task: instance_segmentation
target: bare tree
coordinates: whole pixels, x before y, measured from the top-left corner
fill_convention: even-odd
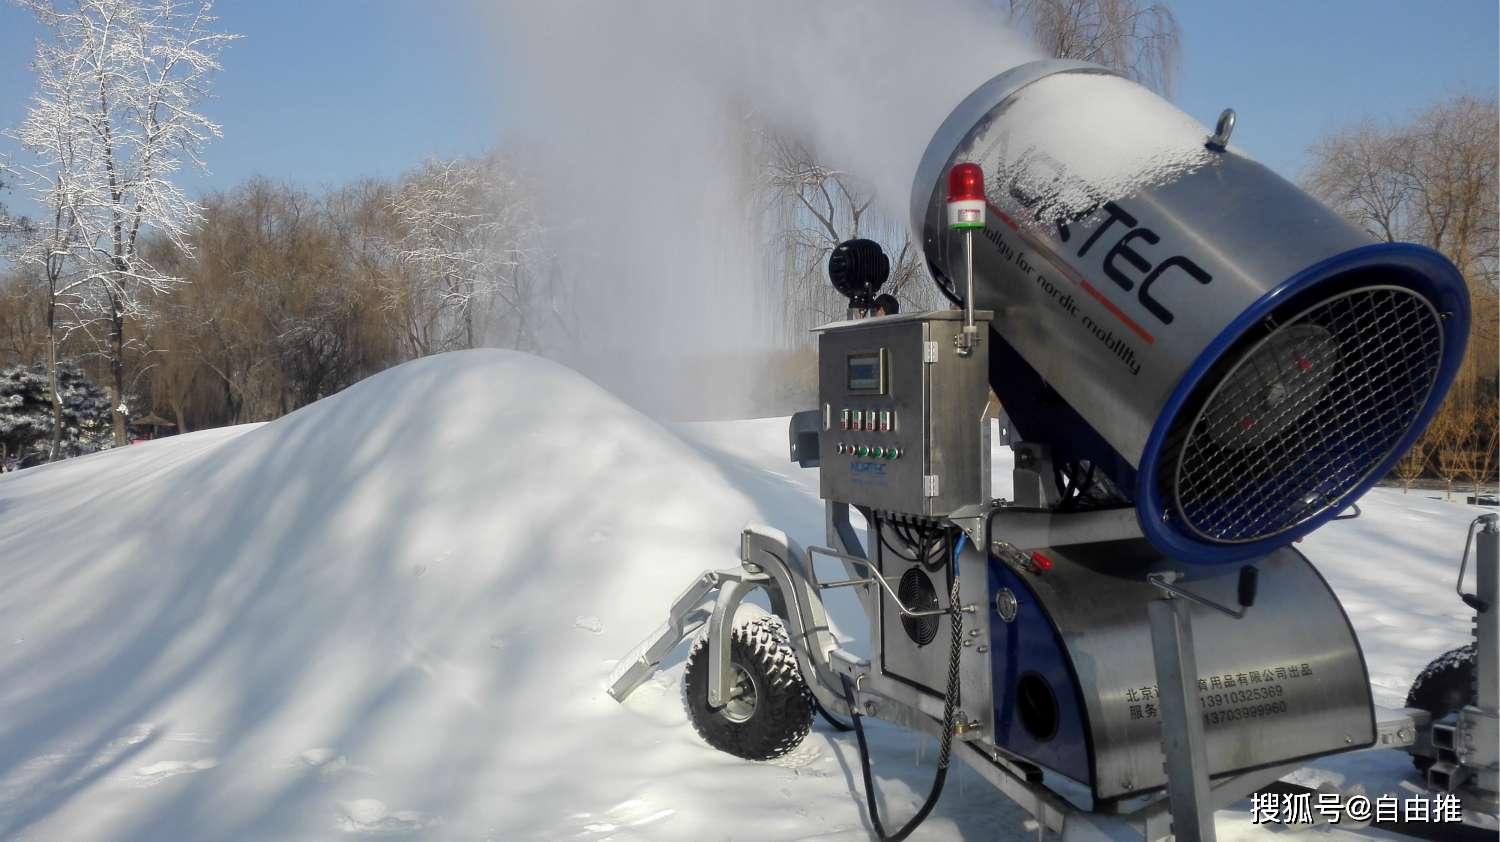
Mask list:
[[[0,368],[16,365],[30,366],[47,358],[46,311],[43,286],[34,276],[29,266],[13,265],[6,271],[0,272]]]
[[[1166,2],[1145,3],[1141,0],[994,0],[1012,24],[1026,31],[1053,57],[1089,61],[1118,71],[1167,98],[1171,97],[1182,58],[1180,27]]]
[[[1470,469],[1470,474],[1474,483],[1474,501],[1476,505],[1480,503],[1483,485],[1491,480],[1495,472],[1497,457],[1497,445],[1500,445],[1500,429],[1493,424],[1489,424],[1487,429],[1480,429],[1476,438]]]
[[[1409,489],[1413,482],[1426,471],[1430,457],[1428,441],[1425,433],[1407,452],[1397,463],[1393,471],[1402,483],[1403,493],[1409,493]]]
[[[1446,499],[1451,501],[1454,482],[1463,475],[1464,467],[1463,451],[1466,444],[1464,438],[1466,418],[1456,411],[1437,416],[1429,431],[1433,434],[1436,453],[1436,467],[1438,476],[1446,482]]]
[[[484,339],[486,318],[495,314],[506,318],[511,329],[501,343],[521,348],[534,345],[534,329],[530,319],[536,293],[535,274],[527,264],[538,225],[533,208],[503,158],[494,154],[481,159],[429,160],[403,180],[390,200],[392,212],[401,225],[391,282],[387,287],[387,305],[400,327],[412,357],[480,345]]]
[[[1497,268],[1500,228],[1497,224],[1497,178],[1500,174],[1500,108],[1495,100],[1462,93],[1414,114],[1409,122],[1381,124],[1368,118],[1336,131],[1312,148],[1313,164],[1302,185],[1315,196],[1383,241],[1411,241],[1432,247],[1451,259],[1467,279],[1475,314],[1468,376],[1495,371]]]
[[[55,0],[15,0],[51,32],[51,40],[40,42],[34,63],[40,82],[22,134],[67,138],[68,158],[53,165],[70,169],[66,179],[59,177],[67,208],[67,258],[88,281],[88,301],[106,324],[103,354],[109,360],[115,443],[124,444],[126,419],[126,322],[141,315],[141,290],[164,290],[177,280],[159,272],[142,259],[137,245],[144,230],[158,230],[182,245],[185,226],[196,214],[196,207],[169,179],[185,164],[200,167],[203,142],[220,133],[217,125],[195,110],[207,95],[207,78],[218,68],[217,53],[234,36],[211,31],[210,0],[78,0],[62,9]]]
[[[1488,476],[1495,444],[1488,438],[1500,422],[1496,415],[1500,353],[1500,279],[1497,267],[1500,229],[1497,225],[1497,182],[1500,176],[1500,106],[1494,98],[1461,93],[1416,112],[1406,122],[1363,120],[1336,131],[1312,148],[1313,164],[1302,185],[1314,195],[1383,241],[1411,241],[1434,248],[1452,260],[1466,279],[1473,311],[1470,342],[1455,385],[1430,429],[1444,432],[1436,448],[1438,474],[1450,482],[1460,474]]]
[[[782,344],[793,349],[806,344],[809,328],[843,317],[848,303],[828,283],[824,269],[829,253],[845,239],[866,238],[881,242],[891,257],[891,286],[895,295],[909,306],[927,310],[939,304],[928,279],[920,250],[903,221],[890,219],[880,212],[873,189],[855,174],[834,169],[821,162],[814,147],[762,122],[753,127],[753,206],[765,233],[767,302],[774,310]]]

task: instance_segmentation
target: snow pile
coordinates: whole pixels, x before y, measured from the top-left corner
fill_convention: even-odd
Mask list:
[[[659,824],[669,817],[642,804],[605,819],[569,815],[640,799],[635,785],[682,762],[677,754],[652,750],[657,741],[690,742],[691,729],[639,723],[600,689],[610,664],[659,622],[669,600],[699,570],[736,563],[736,533],[756,510],[708,461],[668,432],[565,368],[517,353],[474,351],[411,362],[274,423],[183,437],[19,473],[0,480],[0,544],[6,548],[0,593],[0,837],[63,839],[314,839],[341,831],[384,833],[438,831],[442,837],[553,838],[581,833],[589,825]],[[679,725],[673,697],[662,716]],[[675,838],[704,838],[688,828]]]
[[[671,600],[701,569],[735,565],[739,531],[748,520],[777,524],[803,543],[822,543],[816,472],[786,462],[786,418],[661,427],[572,372],[537,358],[501,351],[472,351],[409,362],[274,423],[196,433],[0,477],[0,839],[305,840],[391,836],[475,840],[867,840],[853,738],[818,728],[794,753],[773,763],[748,763],[707,748],[687,724],[680,697],[681,655],[620,706],[602,691],[613,663],[660,623]],[[1360,519],[1331,524],[1303,545],[1348,604],[1384,702],[1391,703],[1426,660],[1466,639],[1465,609],[1450,592],[1469,508],[1377,490]],[[955,767],[938,810],[912,839],[1030,838],[1018,808],[964,767]],[[905,821],[928,791],[935,747],[929,739],[872,722],[874,767],[890,821]],[[1344,783],[1400,779],[1406,756],[1381,751],[1322,765],[1307,774]],[[841,632],[864,632],[851,596],[831,612]],[[996,448],[996,478],[1009,471],[1009,452]]]

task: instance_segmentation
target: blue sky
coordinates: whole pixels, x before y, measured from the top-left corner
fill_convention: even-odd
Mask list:
[[[246,36],[227,49],[207,112],[224,126],[225,137],[210,144],[207,156],[212,175],[187,179],[189,191],[229,188],[256,172],[311,186],[338,184],[359,176],[394,176],[427,156],[477,152],[525,126],[509,125],[490,26],[465,2],[374,0],[220,0],[220,28]],[[1225,106],[1237,109],[1236,144],[1293,179],[1306,162],[1305,150],[1330,128],[1362,116],[1397,117],[1465,86],[1482,93],[1495,90],[1500,69],[1500,5],[1493,0],[1358,0],[1258,0],[1251,2],[1180,0],[1172,5],[1184,32],[1185,62],[1175,102],[1208,126]],[[32,83],[27,66],[38,29],[24,11],[0,4],[0,126],[21,120]],[[12,142],[0,139],[0,153],[18,154]]]

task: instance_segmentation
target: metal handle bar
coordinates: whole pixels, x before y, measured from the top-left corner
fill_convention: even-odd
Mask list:
[[[1497,521],[1500,520],[1500,514],[1494,513],[1489,513],[1476,517],[1468,527],[1465,547],[1456,585],[1456,592],[1467,605],[1479,612],[1487,610],[1485,603],[1474,594],[1465,594],[1462,589],[1462,584],[1465,576],[1467,560],[1472,544],[1476,526],[1484,522],[1488,530],[1493,530]]]
[[[1250,571],[1248,578],[1252,580],[1249,584],[1249,593],[1241,596],[1242,601],[1247,595],[1250,601],[1241,603],[1239,611],[1235,611],[1206,598],[1179,588],[1172,584],[1178,574],[1173,574],[1170,580],[1165,574],[1150,574],[1147,578],[1149,582],[1162,590],[1214,609],[1235,619],[1243,619],[1254,600],[1254,567],[1246,567],[1241,569],[1241,592],[1247,590],[1244,581],[1247,577],[1247,571]]]
[[[885,577],[877,574],[865,579],[853,579],[830,583],[817,582],[815,566],[809,558],[809,578],[816,589],[822,589],[879,583],[891,597],[900,612],[905,616],[918,617],[938,616],[950,614],[953,609],[917,610],[908,609],[890,586]],[[808,548],[808,554],[818,553],[849,561],[862,566],[873,571],[873,566],[869,560],[838,552],[829,548],[813,546]]]

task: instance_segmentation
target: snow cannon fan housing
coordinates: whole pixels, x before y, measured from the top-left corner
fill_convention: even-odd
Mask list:
[[[1463,277],[1445,257],[1421,245],[1380,242],[1227,143],[1231,121],[1216,135],[1145,88],[1084,61],[1048,60],[1015,67],[974,91],[944,122],[924,154],[913,189],[912,216],[933,276],[956,301],[965,281],[963,231],[952,227],[949,175],[956,163],[977,163],[984,177],[985,226],[973,236],[974,307],[992,311],[991,383],[1022,437],[1085,454],[1134,500],[1146,538],[1167,555],[1193,563],[1227,563],[1262,554],[1312,531],[1367,491],[1408,449],[1450,388],[1467,341],[1471,313]],[[1064,400],[1069,425],[1039,409],[1044,392]]]
[[[866,239],[854,239],[843,242],[830,253],[827,269],[830,281],[836,290],[849,299],[851,308],[868,310],[872,308],[875,296],[888,279],[890,271],[889,259],[877,242]]]

